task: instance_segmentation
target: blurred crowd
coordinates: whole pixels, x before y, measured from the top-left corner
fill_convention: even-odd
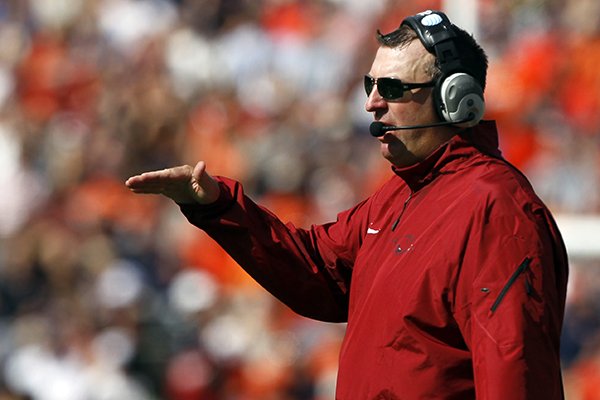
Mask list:
[[[298,317],[258,287],[203,233],[188,225],[176,205],[160,197],[129,194],[123,183],[129,175],[205,159],[211,173],[239,179],[253,198],[283,218],[301,226],[328,221],[369,194],[391,174],[367,128],[372,118],[365,110],[361,76],[368,71],[376,48],[375,30],[392,31],[404,16],[444,4],[431,0],[0,0],[0,201],[0,400],[217,400],[332,400],[343,324],[326,324]],[[490,55],[486,118],[498,120],[504,157],[523,170],[554,213],[600,214],[600,2],[593,0],[479,0],[477,36]],[[600,399],[600,260],[573,258],[563,345],[563,359],[568,399]]]

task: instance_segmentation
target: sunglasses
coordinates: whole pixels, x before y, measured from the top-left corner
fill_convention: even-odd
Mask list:
[[[367,96],[371,94],[375,85],[377,85],[378,94],[385,100],[396,100],[402,98],[405,91],[417,88],[431,87],[435,86],[435,81],[431,81],[423,83],[404,83],[399,79],[388,77],[374,78],[368,75],[364,75],[364,86]]]

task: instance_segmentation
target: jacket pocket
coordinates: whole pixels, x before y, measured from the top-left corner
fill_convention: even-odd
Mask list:
[[[531,262],[531,258],[526,257],[511,276],[502,289],[495,300],[490,309],[490,313],[494,313],[499,306],[505,296],[512,286],[522,274],[526,271],[529,266]],[[526,286],[529,293],[530,288],[529,281],[526,281]]]

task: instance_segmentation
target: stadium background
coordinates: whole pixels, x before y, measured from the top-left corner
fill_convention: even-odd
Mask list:
[[[159,197],[131,195],[122,184],[128,176],[147,170],[204,160],[212,173],[239,178],[254,199],[301,226],[326,221],[372,192],[391,173],[368,132],[370,117],[363,109],[362,75],[368,70],[375,50],[374,30],[392,31],[404,16],[429,8],[447,8],[451,18],[461,18],[490,54],[486,118],[498,120],[504,156],[527,173],[541,197],[558,217],[570,251],[572,267],[562,352],[568,400],[600,399],[600,102],[600,3],[596,0],[427,1],[343,0],[0,0],[0,349],[0,399],[69,400],[169,399],[318,400],[333,398],[338,348],[345,326],[320,323],[297,317],[250,281],[205,235],[189,226],[174,204]]]

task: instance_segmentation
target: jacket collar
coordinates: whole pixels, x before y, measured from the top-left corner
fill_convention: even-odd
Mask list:
[[[441,173],[446,173],[455,171],[461,168],[465,159],[469,158],[476,153],[483,153],[496,158],[502,158],[499,148],[498,136],[495,121],[482,121],[478,125],[459,132],[447,142],[443,144],[424,160],[416,164],[402,168],[392,166],[394,173],[404,180],[413,192],[418,190],[430,182]]]

